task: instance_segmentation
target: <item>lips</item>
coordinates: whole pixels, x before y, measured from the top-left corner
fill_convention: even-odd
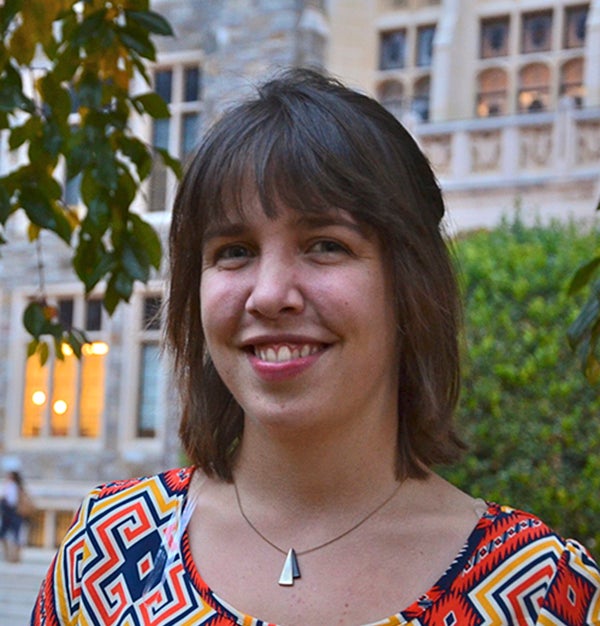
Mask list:
[[[324,345],[312,343],[296,344],[285,343],[283,344],[273,344],[257,345],[252,348],[255,356],[262,361],[268,363],[283,363],[310,356],[324,349]]]

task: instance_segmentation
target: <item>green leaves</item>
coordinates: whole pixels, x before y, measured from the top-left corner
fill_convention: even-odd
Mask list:
[[[600,548],[600,396],[581,374],[565,338],[565,325],[575,324],[577,308],[583,305],[585,293],[568,296],[567,289],[574,267],[596,247],[598,231],[578,229],[574,224],[553,224],[547,227],[525,227],[522,223],[506,222],[492,231],[469,234],[456,243],[459,268],[464,283],[465,311],[463,386],[458,414],[460,429],[470,448],[464,459],[454,467],[444,470],[445,476],[472,494],[535,512],[564,535],[579,538],[597,554]],[[591,287],[589,295],[598,301],[598,287]],[[595,311],[591,309],[589,322],[593,323]]]
[[[9,147],[26,157],[24,164],[0,178],[0,227],[16,212],[23,211],[31,223],[30,238],[37,239],[42,229],[53,233],[73,249],[72,266],[86,293],[105,282],[104,305],[109,314],[130,297],[136,282],[146,282],[161,263],[161,242],[155,230],[130,208],[143,181],[150,176],[155,155],[180,176],[180,162],[165,151],[156,153],[152,146],[134,134],[129,121],[140,115],[155,120],[169,117],[169,108],[156,92],[129,95],[129,84],[137,71],[150,83],[145,61],[157,58],[152,36],[170,36],[174,33],[165,18],[150,9],[148,0],[96,0],[82,3],[76,0],[5,0],[0,6],[0,129],[7,133]],[[47,359],[44,334],[56,342],[68,342],[78,355],[82,338],[73,330],[66,331],[50,313],[42,291],[41,301],[28,306],[23,322],[33,338],[29,351]],[[66,179],[72,192],[78,190],[82,203],[73,211],[64,201]],[[31,67],[40,45],[46,56],[45,62]],[[34,91],[25,93],[23,75]]]
[[[23,315],[23,325],[33,338],[28,344],[27,355],[29,357],[37,354],[43,367],[49,356],[50,351],[48,342],[41,338],[46,335],[50,336],[55,346],[54,352],[57,358],[64,359],[63,343],[70,346],[77,358],[81,358],[82,346],[89,341],[83,332],[76,329],[65,329],[58,319],[58,311],[53,307],[48,305],[45,300],[38,300],[30,303],[26,308]]]
[[[600,360],[598,354],[600,331],[600,281],[595,280],[600,263],[600,254],[579,267],[573,276],[569,285],[568,294],[573,297],[587,288],[588,296],[587,300],[582,306],[576,319],[569,327],[567,333],[569,344],[580,360],[582,370],[585,376],[591,384],[597,384],[600,380]],[[600,201],[595,210],[600,212]]]
[[[13,64],[9,62],[9,57],[7,57],[0,73],[0,111],[8,113],[12,113],[15,109],[30,113],[36,110],[32,100],[24,94],[22,82],[19,71]],[[2,120],[5,128],[8,124],[8,120],[7,118]]]
[[[174,34],[170,24],[158,13],[150,11],[138,11],[126,10],[125,15],[128,22],[136,24],[142,31],[146,31],[155,34],[165,36],[173,36]]]
[[[67,243],[70,243],[71,231],[71,226],[64,213],[60,207],[41,188],[32,186],[26,186],[20,190],[20,203],[30,221],[40,227],[54,232]]]
[[[598,267],[600,264],[600,256],[597,256],[590,261],[579,267],[572,279],[568,289],[568,295],[574,295],[580,291],[589,284]]]
[[[168,107],[164,100],[156,93],[146,93],[132,99],[132,104],[140,114],[146,113],[157,119],[168,118],[170,115]]]

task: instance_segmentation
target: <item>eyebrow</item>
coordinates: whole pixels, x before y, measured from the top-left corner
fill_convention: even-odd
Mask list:
[[[221,237],[232,237],[239,236],[247,230],[247,225],[243,222],[220,222],[206,228],[201,241],[204,243],[209,240]]]
[[[313,213],[299,214],[294,223],[298,228],[317,229],[332,226],[340,226],[348,228],[360,235],[367,238],[370,236],[370,230],[367,225],[358,223],[354,219],[346,217],[341,211],[330,211],[321,213],[317,212]],[[206,228],[204,235],[202,239],[203,244],[212,239],[235,237],[243,235],[248,229],[247,223],[243,221],[232,222],[228,221],[223,221],[214,224]]]
[[[297,225],[301,227],[311,228],[315,229],[330,226],[341,226],[346,227],[356,232],[364,237],[368,236],[368,227],[355,221],[354,219],[347,217],[340,211],[329,211],[331,212],[317,213],[301,214],[297,221]]]

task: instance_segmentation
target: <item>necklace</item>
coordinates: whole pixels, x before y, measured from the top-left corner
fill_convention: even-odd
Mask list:
[[[238,507],[242,517],[249,526],[263,541],[282,554],[286,556],[279,580],[278,584],[282,586],[292,586],[295,579],[301,577],[298,561],[298,557],[314,552],[331,544],[343,538],[361,526],[391,501],[401,487],[403,483],[401,482],[396,486],[390,495],[356,523],[338,535],[326,541],[314,546],[301,551],[296,551],[293,547],[286,550],[277,545],[265,536],[253,523],[248,517],[245,512],[242,505],[237,485],[234,480],[233,484]]]

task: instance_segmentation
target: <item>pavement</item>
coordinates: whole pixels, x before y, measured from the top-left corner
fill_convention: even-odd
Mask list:
[[[23,550],[21,563],[9,563],[0,559],[0,626],[29,626],[31,612],[41,583],[45,575],[53,555],[50,551],[28,548]]]

